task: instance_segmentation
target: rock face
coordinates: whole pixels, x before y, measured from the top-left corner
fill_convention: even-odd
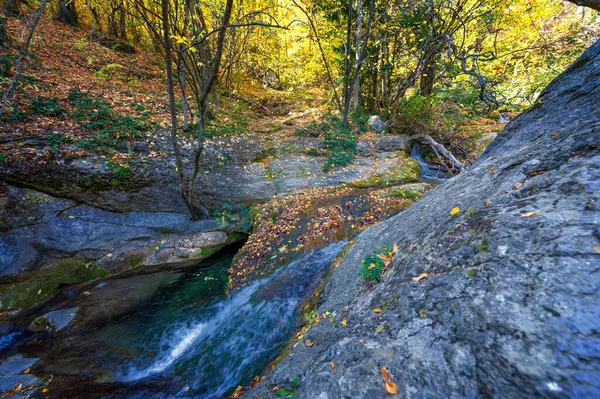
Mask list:
[[[300,379],[294,398],[386,398],[380,367],[386,367],[398,388],[399,397],[423,398],[430,397],[600,397],[600,221],[600,42],[595,43],[577,62],[546,88],[538,104],[511,122],[468,172],[458,176],[428,192],[410,209],[361,233],[338,266],[332,270],[317,313],[331,312],[336,317],[319,321],[302,337],[313,345],[299,344],[246,396],[277,397],[271,387],[291,388],[296,375]],[[380,283],[367,286],[357,274],[364,257],[384,243],[396,243],[399,249]],[[415,282],[413,278],[427,272],[428,278]]]
[[[179,213],[155,212],[141,212],[115,213],[80,204],[72,200],[57,198],[34,190],[8,187],[0,217],[2,228],[0,232],[0,282],[9,282],[0,286],[0,310],[10,310],[18,307],[29,306],[55,292],[60,284],[73,284],[136,267],[172,262],[190,261],[204,258],[226,245],[241,238],[240,234],[227,232],[214,220],[192,222],[187,215]],[[21,281],[25,278],[33,279],[31,284]]]

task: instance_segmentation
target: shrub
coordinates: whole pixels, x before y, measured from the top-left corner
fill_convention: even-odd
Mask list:
[[[321,126],[324,137],[323,143],[327,149],[327,159],[323,168],[323,171],[327,172],[333,168],[346,166],[352,162],[356,153],[357,138],[350,127],[344,125],[340,119],[334,116],[327,116]]]
[[[123,65],[116,63],[108,64],[103,67],[98,71],[96,72],[96,76],[100,77],[100,78],[105,80],[109,80],[114,78],[121,79],[125,78],[126,69]]]
[[[361,268],[358,273],[362,277],[370,281],[374,280],[378,282],[381,280],[381,276],[387,267],[385,259],[391,259],[393,256],[393,252],[392,247],[388,244],[383,244],[383,245],[364,258],[361,264]]]
[[[58,101],[54,98],[50,97],[39,97],[32,100],[29,106],[29,108],[34,114],[50,116],[60,116],[65,114],[66,110],[62,107],[58,105]]]
[[[68,99],[76,109],[75,116],[76,122],[80,124],[84,127],[98,133],[95,139],[94,145],[103,145],[114,146],[119,144],[123,140],[127,140],[138,137],[144,137],[143,133],[156,125],[150,121],[150,123],[139,117],[131,116],[123,116],[118,114],[104,101],[100,99],[92,97],[76,89],[69,93]]]

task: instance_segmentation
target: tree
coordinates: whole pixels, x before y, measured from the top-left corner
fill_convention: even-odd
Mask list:
[[[62,22],[73,26],[77,26],[78,18],[76,9],[75,4],[75,0],[58,0],[59,7],[58,12],[57,19]]]

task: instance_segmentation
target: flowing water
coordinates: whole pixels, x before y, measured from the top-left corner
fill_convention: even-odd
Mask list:
[[[420,172],[421,180],[428,183],[439,184],[444,182],[453,176],[446,169],[439,165],[430,163],[424,160],[422,153],[422,147],[419,143],[415,143],[411,151],[411,157],[417,161],[420,166]]]
[[[228,267],[233,255],[222,255],[214,259],[212,267],[190,271],[183,277],[179,276],[169,281],[149,300],[128,317],[69,341],[68,350],[60,356],[76,373],[96,372],[94,379],[118,384],[118,389],[103,388],[103,397],[118,398],[166,398],[179,397],[220,398],[229,393],[239,385],[246,385],[276,357],[295,332],[301,305],[314,291],[319,281],[346,243],[341,242],[308,254],[301,259],[283,267],[270,276],[255,282],[225,297]],[[156,387],[168,380],[169,392]],[[52,363],[47,369],[52,370]]]

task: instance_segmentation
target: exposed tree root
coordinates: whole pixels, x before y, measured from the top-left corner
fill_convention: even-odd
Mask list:
[[[417,134],[409,137],[409,143],[416,142],[422,144],[429,145],[433,150],[441,164],[445,166],[449,169],[446,163],[443,158],[444,158],[450,163],[451,167],[455,168],[462,172],[466,169],[466,165],[461,162],[448,150],[444,146],[444,145],[437,142],[430,136],[426,134]]]

